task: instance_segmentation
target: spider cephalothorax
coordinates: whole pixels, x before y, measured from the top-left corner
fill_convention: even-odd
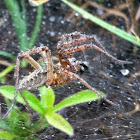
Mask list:
[[[15,91],[15,97],[14,102],[15,102],[17,94],[17,90],[25,89],[29,90],[40,87],[44,85],[54,87],[58,85],[63,85],[72,80],[78,80],[84,85],[91,90],[97,93],[97,95],[103,98],[103,97],[97,90],[92,87],[78,75],[78,71],[79,72],[85,68],[87,67],[84,63],[77,60],[73,57],[73,53],[78,51],[82,51],[88,49],[94,49],[105,55],[110,58],[114,61],[118,63],[125,64],[131,64],[131,62],[119,60],[115,58],[106,51],[105,50],[98,40],[93,36],[86,35],[79,32],[74,32],[72,33],[63,35],[58,43],[57,48],[59,62],[57,64],[53,64],[52,58],[51,56],[51,52],[49,48],[45,46],[42,46],[19,54],[17,58],[15,73],[16,74]],[[35,68],[35,71],[30,74],[19,81],[19,72],[20,62],[24,57],[31,65],[31,66]],[[42,56],[44,60],[45,66],[46,67],[41,67],[41,65],[33,59],[30,55],[35,53],[41,53]],[[9,113],[13,107],[14,103],[13,103],[12,107],[9,109],[5,116],[6,117]],[[104,99],[108,102],[113,104],[112,102],[106,99]]]

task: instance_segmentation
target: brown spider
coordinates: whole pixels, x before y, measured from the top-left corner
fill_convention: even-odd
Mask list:
[[[83,67],[82,62],[78,61],[74,58],[72,54],[75,52],[87,49],[96,49],[96,50],[110,58],[116,62],[123,64],[131,64],[131,62],[119,60],[115,58],[106,51],[105,51],[103,47],[97,39],[93,36],[86,35],[79,32],[74,32],[72,33],[63,35],[57,45],[57,49],[59,62],[58,64],[53,64],[51,54],[51,52],[49,48],[45,46],[42,46],[19,54],[17,58],[15,72],[16,79],[15,86],[15,97],[12,105],[4,117],[5,117],[9,114],[12,109],[14,105],[16,100],[17,93],[18,89],[19,91],[23,89],[30,90],[41,87],[41,86],[46,85],[47,87],[52,86],[50,87],[54,87],[57,85],[63,85],[68,82],[72,81],[73,79],[78,80],[84,85],[91,90],[97,93],[97,95],[101,97],[102,98],[104,98],[97,90],[92,87],[77,74],[79,71],[83,69]],[[33,72],[19,81],[19,73],[20,63],[23,58],[25,58],[31,65],[31,66],[35,68],[34,72]],[[43,58],[45,63],[45,67],[41,67],[39,63],[34,60],[30,55],[35,53],[39,53],[40,52]],[[112,102],[106,99],[105,100],[110,103],[113,104]],[[94,41],[97,45],[93,44]]]

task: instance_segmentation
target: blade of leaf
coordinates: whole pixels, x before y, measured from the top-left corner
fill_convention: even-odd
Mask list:
[[[49,124],[62,131],[66,133],[71,136],[73,135],[73,129],[69,123],[60,115],[56,113],[50,112],[45,115],[47,116],[45,116]]]
[[[16,136],[5,131],[0,131],[0,139],[11,140],[12,140],[17,137],[18,136]]]
[[[138,41],[136,37],[118,28],[117,27],[110,24],[104,21],[90,13],[74,4],[66,0],[62,0],[63,2],[73,9],[79,13],[84,17],[86,17],[86,19],[88,19],[100,26],[117,35],[126,40],[130,42],[138,45],[139,47],[140,45],[140,41]]]
[[[35,110],[37,112],[41,114],[44,114],[43,108],[44,109],[41,104],[39,100],[37,99],[35,95],[34,95],[28,91],[24,91],[26,90],[22,91],[24,96],[26,99],[31,108]],[[14,86],[0,86],[0,92],[3,96],[8,98],[9,99],[13,100],[14,96],[14,92],[15,90]],[[25,104],[25,103],[22,97],[18,91],[18,93],[16,101],[21,102],[19,103]]]
[[[62,110],[64,108],[78,104],[87,102],[92,101],[94,101],[100,99],[100,97],[94,92],[90,90],[84,90],[82,91],[81,91],[63,100],[54,106],[53,111],[54,112],[56,112]],[[106,96],[103,92],[99,92],[104,96]]]
[[[11,53],[4,51],[1,50],[0,52],[0,56],[3,56],[13,59],[13,60],[16,59],[16,56],[15,56]]]
[[[52,89],[51,88],[47,88],[44,86],[40,88],[41,98],[41,102],[43,106],[43,108],[47,111],[48,111],[52,110],[54,103],[55,99],[55,95]]]
[[[11,65],[9,66],[1,72],[0,73],[0,78],[6,75],[14,69],[15,65]]]

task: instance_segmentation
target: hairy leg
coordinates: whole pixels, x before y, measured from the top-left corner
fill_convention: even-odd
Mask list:
[[[133,63],[129,61],[125,61],[117,59],[111,55],[106,51],[97,46],[93,44],[86,44],[82,45],[70,48],[66,49],[61,52],[61,54],[70,54],[77,51],[88,49],[94,49],[105,55],[114,61],[120,64],[131,64]]]
[[[115,104],[111,101],[107,99],[103,96],[102,96],[100,92],[99,92],[88,84],[88,83],[81,78],[80,79],[79,75],[76,74],[68,71],[64,69],[61,69],[61,72],[69,76],[70,77],[71,77],[76,80],[78,80],[84,85],[91,90],[97,94],[100,98],[105,99],[105,101],[112,105],[116,105],[115,106],[117,105]]]
[[[19,54],[17,58],[15,69],[15,79],[16,77],[15,86],[15,90],[13,102],[11,106],[6,113],[3,118],[6,118],[13,108],[15,104],[16,100],[17,94],[19,83],[19,75],[20,63],[23,58],[25,58],[35,69],[39,69],[42,67],[29,55],[36,53],[41,52],[45,50],[46,51],[48,51],[48,48],[42,47],[38,47],[40,48],[36,48],[25,52]]]
[[[47,73],[47,78],[46,83],[47,85],[51,85],[51,84],[53,80],[53,62],[51,56],[51,51],[49,50],[47,51],[43,51],[42,54],[44,61],[46,65]],[[47,47],[46,46],[46,48],[47,48]]]
[[[104,48],[101,43],[97,40],[95,36],[91,35],[91,36],[83,34],[82,34],[79,32],[74,32],[72,33],[63,35],[60,41],[61,42],[63,43],[58,43],[57,48],[58,50],[62,50],[66,48],[69,48],[70,46],[77,45],[84,42],[88,41],[92,41],[96,43],[97,43],[98,46],[104,50]],[[69,38],[70,40],[71,41],[68,40]]]

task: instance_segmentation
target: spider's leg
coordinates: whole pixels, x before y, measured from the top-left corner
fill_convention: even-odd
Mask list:
[[[36,48],[25,52],[19,54],[17,58],[15,69],[15,79],[16,77],[15,86],[15,90],[13,102],[11,106],[6,113],[3,118],[6,118],[10,112],[11,112],[16,102],[17,93],[19,84],[19,73],[20,63],[23,58],[25,58],[35,69],[39,69],[42,67],[30,56],[29,55],[40,52],[45,51],[43,50],[48,50],[48,48],[42,47],[38,47],[40,48]]]
[[[105,99],[105,101],[112,105],[116,105],[115,106],[117,105],[115,104],[111,101],[107,99],[102,95],[101,94],[100,92],[99,92],[88,84],[86,81],[79,77],[80,76],[76,74],[71,72],[64,69],[61,69],[61,72],[69,76],[69,77],[73,77],[72,78],[80,81],[81,83],[94,92],[101,98]]]
[[[76,31],[68,34],[65,34],[61,36],[61,40],[59,40],[63,43],[65,43],[69,38],[73,38],[71,39],[75,38],[79,38],[81,34],[82,33]]]
[[[11,106],[6,113],[3,118],[6,118],[8,115],[12,110],[16,102],[17,93],[18,87],[19,75],[19,71],[20,61],[22,61],[18,58],[17,57],[16,66],[16,72],[15,70],[16,75],[15,88],[14,97],[13,102]]]
[[[44,59],[45,65],[46,63],[47,75],[47,79],[46,82],[47,80],[46,84],[49,85],[52,83],[53,79],[53,62],[51,56],[51,51],[48,49],[44,51],[43,50],[42,55]],[[47,48],[47,47],[46,46],[46,48]]]
[[[95,49],[105,55],[113,60],[118,63],[123,64],[131,64],[133,63],[129,61],[125,61],[117,59],[111,55],[106,51],[97,46],[93,44],[85,44],[83,45],[77,46],[63,50],[62,52],[61,50],[61,54],[70,54],[77,51],[88,49]]]
[[[28,55],[24,57],[31,65],[33,67],[36,69],[41,69],[41,67],[39,63],[34,60],[31,56]]]
[[[21,59],[25,58],[31,65],[33,67],[36,69],[40,69],[42,67],[38,64],[40,63],[38,63],[29,55],[33,54],[45,51],[47,52],[49,50],[48,47],[45,46],[41,47],[43,46],[36,48],[35,48],[31,50],[21,53],[20,53],[18,57]]]
[[[82,34],[79,32],[74,32],[72,33],[63,35],[60,41],[60,43],[58,43],[57,48],[58,51],[60,51],[66,48],[72,47],[73,45],[77,45],[82,43],[84,42],[91,41],[95,42],[98,46],[99,47],[103,49],[104,50],[105,50],[101,43],[97,40],[99,39],[96,39],[96,37],[92,35],[92,36],[87,35],[83,34]],[[86,61],[84,50],[82,50],[83,55]],[[70,38],[70,40],[69,42],[67,38]]]
[[[63,43],[59,43],[58,42],[57,49],[60,50],[64,48],[69,48],[70,46],[77,45],[84,42],[88,41],[92,41],[96,43],[97,43],[98,46],[104,50],[104,48],[100,42],[99,42],[97,38],[96,40],[96,37],[92,35],[92,36],[87,35],[83,34],[82,34],[79,32],[74,32],[72,33],[63,35],[60,41],[61,42]]]
[[[19,92],[21,95],[23,99],[27,106],[27,110],[30,115],[31,112],[31,110],[30,112],[31,108],[29,105],[29,104],[24,96],[21,89],[20,91],[19,89]]]

